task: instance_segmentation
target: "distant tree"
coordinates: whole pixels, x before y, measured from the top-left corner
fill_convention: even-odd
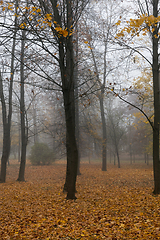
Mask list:
[[[118,164],[118,168],[120,168],[120,150],[121,142],[125,139],[123,139],[126,132],[125,129],[124,117],[122,109],[121,110],[113,107],[108,107],[107,110],[107,128],[108,136],[109,140],[108,140],[113,147],[115,153],[117,157]]]
[[[100,108],[100,114],[102,126],[101,133],[102,131],[102,171],[107,171],[107,134],[106,125],[105,106],[106,96],[108,91],[110,75],[112,73],[118,69],[119,62],[117,57],[116,61],[115,58],[111,59],[110,55],[111,51],[114,56],[116,50],[114,44],[113,46],[113,41],[112,36],[116,33],[117,29],[116,22],[120,16],[124,16],[126,9],[122,8],[120,0],[115,2],[108,0],[108,2],[101,0],[91,5],[88,15],[89,21],[84,20],[84,26],[82,25],[86,30],[84,34],[86,40],[85,42],[88,47],[90,52],[89,56],[92,62],[90,64],[90,69],[94,74],[94,79],[97,90],[95,93],[98,97]]]
[[[36,143],[32,146],[31,151],[31,153],[29,157],[30,160],[32,165],[50,165],[55,160],[53,150],[52,152],[50,148],[49,148],[47,144],[43,143]]]

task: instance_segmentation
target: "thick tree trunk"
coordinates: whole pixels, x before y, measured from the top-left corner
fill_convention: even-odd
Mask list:
[[[10,128],[7,123],[4,125],[3,126],[3,148],[2,152],[1,165],[1,171],[0,182],[3,183],[6,181],[6,174],[7,166],[7,162],[9,158],[10,150]]]
[[[0,182],[5,182],[6,180],[6,172],[7,162],[9,157],[10,149],[10,124],[7,123],[7,120],[6,105],[3,90],[2,77],[0,72],[0,96],[2,105],[2,109],[3,125],[3,145],[1,161],[1,169]]]
[[[4,183],[6,180],[6,174],[7,166],[6,157],[3,155],[1,159],[1,172],[0,183]]]
[[[66,126],[66,139],[67,159],[66,178],[66,179],[64,187],[64,191],[68,192],[67,193],[67,199],[76,199],[75,195],[76,189],[76,179],[77,175],[78,159],[78,152],[75,135],[75,112],[73,111],[74,107],[74,91],[66,90],[63,91],[64,101],[65,110]]]
[[[76,183],[78,163],[78,151],[76,139],[75,126],[75,96],[74,89],[75,91],[74,70],[74,65],[73,42],[73,37],[71,34],[71,36],[65,39],[60,37],[59,42],[59,49],[60,65],[62,84],[63,95],[65,112],[66,130],[66,142],[67,158],[66,179],[64,187],[64,190],[67,191],[67,199],[76,199],[75,193],[76,191]],[[66,0],[67,10],[67,28],[70,29],[72,28],[73,19],[72,18],[72,2],[68,0]],[[66,53],[66,58],[64,58],[64,57]]]
[[[153,132],[153,164],[154,180],[154,189],[153,193],[155,194],[159,194],[160,192],[160,170],[159,153],[159,137],[158,130],[154,129]]]
[[[22,145],[21,154],[21,160],[20,164],[19,175],[17,181],[25,181],[25,177],[23,176],[25,176],[25,172],[26,158],[26,146],[25,142],[23,141],[27,141],[26,140],[22,141],[24,142]]]
[[[21,129],[20,118],[20,114],[18,111],[18,161],[20,164],[21,152]]]

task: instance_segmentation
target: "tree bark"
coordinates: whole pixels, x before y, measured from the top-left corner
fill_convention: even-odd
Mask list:
[[[3,183],[6,181],[6,176],[7,166],[7,162],[9,158],[10,150],[10,128],[8,123],[4,123],[6,124],[3,124],[3,148],[2,152],[1,165],[1,171],[0,182]]]
[[[67,159],[66,178],[64,189],[67,193],[67,198],[70,199],[76,199],[75,195],[76,189],[76,179],[77,175],[78,159],[78,152],[75,135],[75,125],[74,121],[75,121],[74,113],[72,109],[72,105],[74,105],[74,91],[71,95],[70,92],[70,90],[65,90],[63,91],[64,99],[65,112],[66,122],[66,139]],[[73,99],[73,101],[70,100]]]
[[[78,28],[76,24],[75,31],[75,52],[76,52],[74,60],[75,64],[74,69],[74,74],[75,88],[75,92],[74,90],[75,94],[75,132],[77,145],[78,151],[79,155],[78,153],[78,160],[77,175],[81,175],[80,168],[80,159],[79,142],[80,135],[79,132],[79,105],[78,88]]]
[[[3,90],[3,86],[1,72],[0,73],[0,95],[2,107],[2,111],[3,127],[3,145],[1,161],[1,169],[0,182],[2,183],[6,181],[6,174],[7,162],[9,157],[10,151],[10,124],[11,123],[7,122],[7,113],[5,99]]]
[[[27,137],[26,134],[25,114],[25,110],[24,89],[24,56],[25,38],[25,30],[23,30],[22,33],[21,50],[21,67],[20,71],[21,77],[21,87],[20,104],[20,109],[21,127],[21,160],[20,164],[19,175],[17,181],[25,181],[25,176],[24,178],[25,173],[26,157]]]
[[[158,54],[158,38],[153,37],[156,35],[157,37],[158,33],[158,29],[157,25],[155,26],[154,27],[154,31],[152,35],[153,51],[153,62],[152,66],[153,78],[153,82],[154,102],[154,118],[153,137],[153,161],[154,181],[154,189],[153,193],[155,194],[159,194],[160,192],[160,168],[159,149],[159,131],[160,111],[160,94],[159,77],[159,73]],[[158,0],[154,0],[153,3],[153,16],[156,17],[158,16]]]

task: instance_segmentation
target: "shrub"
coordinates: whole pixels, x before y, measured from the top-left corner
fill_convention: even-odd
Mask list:
[[[29,158],[31,162],[32,165],[49,165],[55,160],[53,152],[48,146],[47,144],[43,143],[36,143],[32,146],[31,151],[31,153]]]

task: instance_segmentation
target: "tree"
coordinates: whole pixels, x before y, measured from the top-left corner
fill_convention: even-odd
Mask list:
[[[124,15],[123,14],[124,10],[121,6],[121,3],[118,4],[112,1],[108,0],[106,5],[106,1],[101,0],[90,8],[88,15],[91,19],[86,23],[85,18],[84,21],[86,29],[85,34],[86,41],[85,42],[90,50],[90,55],[92,62],[91,68],[94,73],[94,79],[96,88],[97,88],[95,93],[99,99],[102,127],[102,171],[107,171],[107,133],[106,126],[105,105],[105,98],[107,94],[108,82],[107,80],[110,79],[110,75],[114,70],[118,68],[118,62],[111,60],[110,56],[110,52],[115,53],[115,49],[112,43],[112,35],[118,30],[115,24],[120,14]],[[95,14],[98,12],[98,15]],[[107,20],[106,18],[107,15]]]
[[[113,146],[115,154],[116,154],[118,163],[118,168],[120,168],[120,153],[119,155],[120,149],[120,144],[123,139],[125,133],[124,120],[125,119],[123,113],[122,109],[117,109],[114,107],[113,106],[111,111],[111,107],[110,105],[107,109],[107,124],[109,140],[110,140],[112,146]]]
[[[25,95],[24,88],[25,81],[24,68],[24,58],[25,40],[25,34],[26,36],[25,30],[22,30],[21,50],[21,54],[20,69],[20,111],[21,129],[21,159],[20,164],[19,175],[17,181],[25,181],[24,174],[25,174],[26,156],[26,151],[28,139],[28,130],[27,128],[25,119],[26,117],[25,102],[25,98],[24,93]]]
[[[139,7],[138,16],[136,19],[131,19],[126,22],[126,27],[121,30],[117,36],[119,38],[118,43],[139,54],[150,64],[152,71],[153,77],[153,81],[154,115],[154,121],[152,122],[148,116],[140,109],[143,113],[149,122],[152,128],[153,134],[153,160],[154,182],[154,194],[160,194],[160,169],[159,146],[159,131],[160,109],[159,74],[159,63],[158,59],[159,53],[159,29],[160,25],[159,20],[160,22],[159,9],[159,0],[155,0],[153,1],[138,1],[138,9]],[[145,36],[148,34],[151,41],[151,49],[149,49],[151,56],[151,62],[145,53],[141,52],[141,48],[135,47],[129,44],[128,37],[130,33],[132,38],[135,36],[141,36],[139,35]],[[143,50],[145,49],[148,53],[148,48],[143,46]],[[122,22],[120,21],[116,23],[118,25]],[[133,38],[130,42],[132,44],[133,42]],[[125,37],[125,41],[121,40]],[[128,41],[126,43],[126,36]]]
[[[15,49],[16,44],[17,26],[17,11],[18,3],[16,0],[15,5],[15,14],[16,12],[14,19],[14,26],[12,42],[11,59],[10,71],[9,84],[9,94],[8,101],[8,114],[7,111],[7,105],[4,92],[4,88],[3,81],[2,73],[0,70],[0,97],[2,106],[3,130],[3,147],[1,161],[1,169],[0,182],[5,182],[6,180],[6,170],[7,162],[9,158],[10,152],[11,142],[11,138],[10,134],[11,128],[12,108],[12,103],[13,83],[14,73]]]
[[[73,31],[76,24],[87,2],[82,0],[78,1],[72,1],[66,0],[62,1],[52,0],[46,2],[39,0],[31,6],[30,5],[31,12],[28,13],[28,17],[26,22],[23,22],[20,26],[22,29],[27,28],[26,25],[29,24],[28,29],[30,28],[32,33],[35,38],[35,43],[39,48],[43,49],[43,53],[49,54],[53,61],[57,61],[60,71],[60,75],[61,83],[57,82],[53,79],[47,75],[47,78],[59,88],[61,88],[63,94],[65,114],[66,128],[66,138],[67,160],[66,180],[64,189],[67,191],[67,199],[75,199],[76,183],[78,160],[78,152],[75,134],[75,99],[74,92],[75,88],[74,83],[74,70],[75,64],[74,59],[73,36]],[[58,57],[52,52],[57,49]],[[46,75],[46,71],[40,67],[41,71]],[[46,36],[46,29],[49,32]],[[52,38],[48,38],[51,34]],[[53,39],[53,42],[50,40]]]

